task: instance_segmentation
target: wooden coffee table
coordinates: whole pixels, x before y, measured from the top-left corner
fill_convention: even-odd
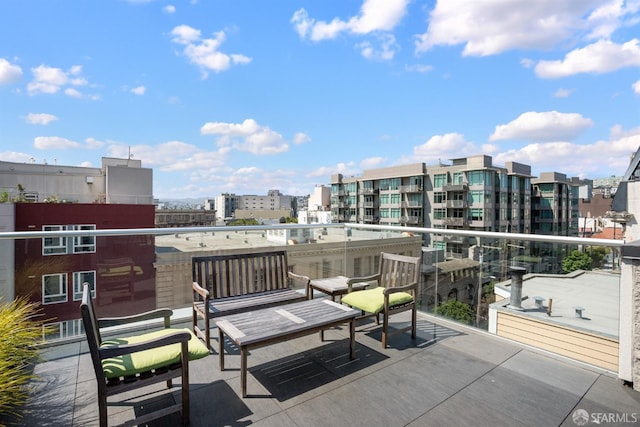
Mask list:
[[[228,336],[240,349],[241,357],[241,388],[242,398],[246,397],[247,367],[247,355],[249,350],[285,341],[320,331],[326,328],[348,323],[350,334],[350,346],[349,350],[350,358],[354,359],[355,349],[355,319],[361,312],[326,299],[316,299],[220,317],[214,320],[219,331],[219,359],[220,369],[224,371],[224,335]]]
[[[332,301],[335,301],[337,296],[341,296],[347,293],[348,289],[347,281],[349,277],[341,276],[332,277],[319,279],[312,279],[309,284],[310,292],[309,298],[313,298],[313,291],[316,290],[326,294],[330,296]],[[353,284],[352,291],[361,290],[366,288],[371,284],[367,282]]]

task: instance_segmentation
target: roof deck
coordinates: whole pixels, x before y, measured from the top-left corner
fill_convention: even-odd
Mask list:
[[[414,342],[408,333],[391,336],[389,349],[381,350],[380,329],[372,320],[358,322],[355,361],[348,358],[348,332],[345,327],[328,330],[322,343],[317,334],[250,351],[249,357],[248,398],[240,398],[240,352],[229,341],[225,345],[225,371],[220,371],[216,354],[190,363],[191,426],[371,426],[474,425],[515,426],[574,426],[573,415],[580,409],[588,412],[589,420],[612,420],[640,420],[640,395],[610,373],[420,313],[418,320],[418,338]],[[82,341],[49,347],[44,353],[45,361],[37,365],[35,371],[39,376],[21,424],[28,425],[84,426],[98,425],[96,382],[86,344]],[[159,384],[110,399],[109,416],[110,425],[120,423],[151,408],[181,399],[178,379],[171,392]],[[153,422],[153,426],[173,426],[181,424],[178,413]],[[392,325],[403,326],[410,320],[404,314],[391,317]]]

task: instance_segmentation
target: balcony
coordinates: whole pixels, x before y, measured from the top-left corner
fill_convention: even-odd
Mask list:
[[[459,227],[468,225],[468,220],[464,218],[460,218],[448,217],[443,219],[443,224],[447,226],[459,226]]]
[[[446,203],[446,207],[449,208],[467,208],[469,203],[465,200],[447,200]]]
[[[468,191],[468,185],[466,184],[447,184],[442,187],[444,192],[453,192]]]
[[[399,187],[400,192],[403,193],[421,193],[423,189],[421,185],[403,185]]]
[[[316,426],[353,424],[390,426],[466,424],[472,422],[499,425],[566,425],[578,408],[591,414],[610,413],[640,417],[640,394],[621,384],[628,374],[623,348],[631,348],[624,328],[632,324],[627,295],[633,285],[632,258],[623,258],[619,251],[624,242],[545,236],[357,224],[306,225],[114,230],[47,232],[47,237],[94,235],[99,249],[108,245],[111,237],[122,236],[122,256],[137,245],[154,244],[153,280],[137,275],[134,262],[126,283],[133,299],[114,297],[101,300],[100,310],[137,311],[137,297],[152,298],[155,306],[174,308],[174,324],[189,327],[191,293],[189,289],[191,255],[286,248],[293,271],[313,278],[367,274],[375,268],[375,258],[380,251],[413,254],[422,251],[423,239],[438,236],[449,243],[465,241],[470,250],[431,257],[421,284],[417,339],[413,342],[408,334],[393,335],[388,349],[380,349],[380,327],[366,319],[357,324],[355,360],[349,361],[345,327],[327,330],[325,342],[313,335],[250,351],[247,399],[240,398],[239,351],[229,343],[225,346],[227,369],[220,372],[215,355],[190,363],[191,425],[246,425],[250,424]],[[569,347],[551,349],[543,342],[522,341],[519,337],[498,337],[502,320],[557,326],[564,318],[569,324],[558,327],[583,334],[586,320],[574,317],[573,302],[578,295],[603,304],[598,292],[605,287],[592,287],[581,277],[562,279],[577,287],[576,294],[561,298],[526,287],[535,280],[525,280],[522,295],[533,305],[535,295],[553,299],[554,315],[549,317],[535,307],[516,313],[506,308],[506,301],[491,303],[478,296],[484,288],[472,285],[493,283],[498,292],[506,292],[512,286],[507,267],[522,265],[548,285],[556,283],[561,257],[579,244],[610,247],[614,262],[593,274],[612,283],[606,297],[616,305],[600,314],[595,304],[587,306],[589,336],[595,331],[613,345],[615,365],[600,366],[596,361],[580,360]],[[96,384],[83,336],[70,336],[65,332],[73,330],[76,306],[69,295],[69,319],[60,318],[59,335],[43,344],[43,362],[38,364],[32,397],[26,406],[24,425],[97,425]],[[148,408],[181,398],[177,384],[168,397],[162,384],[150,388],[147,394],[110,408],[110,423],[116,423]],[[457,285],[458,300],[469,301],[473,309],[472,327],[434,315],[434,301],[445,302]],[[35,247],[43,241],[43,232],[0,233],[0,251],[9,243],[20,245],[31,238]],[[407,325],[408,317],[392,316],[392,327]],[[154,425],[176,425],[180,419],[169,416]],[[545,254],[529,251],[537,243],[544,243]],[[0,274],[4,274],[13,263],[0,263]],[[564,345],[568,340],[556,337],[550,341]],[[491,310],[498,312],[492,329]]]

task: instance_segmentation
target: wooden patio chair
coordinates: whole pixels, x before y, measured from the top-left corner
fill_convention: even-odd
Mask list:
[[[172,387],[172,379],[182,376],[182,404],[175,404],[141,416],[122,424],[127,426],[143,424],[174,412],[182,411],[182,422],[186,425],[190,422],[189,405],[189,361],[201,358],[209,354],[208,348],[187,329],[170,329],[170,318],[172,311],[168,309],[161,309],[126,317],[96,319],[95,313],[89,285],[85,283],[83,287],[83,295],[80,309],[98,386],[98,402],[100,427],[108,426],[107,411],[107,397],[166,380],[168,389]],[[164,329],[121,338],[102,339],[100,328],[127,324],[157,318],[164,318]]]
[[[379,324],[379,315],[383,314],[382,347],[386,348],[389,335],[410,330],[412,338],[416,339],[416,320],[417,316],[416,299],[421,271],[421,257],[413,257],[384,253],[380,253],[379,272],[370,276],[351,278],[347,279],[348,293],[342,297],[342,303],[346,304],[363,312],[363,317],[376,316],[376,323]],[[389,332],[389,317],[393,314],[411,309],[411,326]],[[363,290],[352,291],[352,286],[357,283],[377,281],[377,287]]]

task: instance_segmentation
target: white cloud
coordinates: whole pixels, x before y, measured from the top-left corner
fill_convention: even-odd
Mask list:
[[[34,147],[41,150],[50,150],[57,149],[64,150],[68,149],[81,148],[81,144],[77,142],[61,137],[52,136],[54,137],[36,137],[34,140]]]
[[[623,44],[617,44],[608,40],[602,40],[579,49],[576,49],[568,53],[563,60],[545,61],[541,61],[536,65],[535,70],[536,75],[543,78],[556,78],[565,77],[581,73],[594,73],[599,74],[613,71],[624,67],[635,66],[640,66],[640,45],[638,39],[633,39]]]
[[[293,139],[293,143],[297,145],[303,144],[311,141],[310,137],[304,133],[296,133]]]
[[[131,89],[131,93],[135,94],[136,95],[144,95],[146,91],[146,90],[145,86],[138,86],[136,87]]]
[[[256,155],[275,154],[285,152],[289,150],[289,146],[281,135],[268,127],[260,126],[254,119],[246,119],[241,123],[209,122],[202,126],[201,130],[201,134],[206,135],[215,135],[217,138],[217,145],[220,147],[226,147],[241,151],[249,152]]]
[[[21,67],[10,63],[9,61],[3,58],[0,58],[0,85],[5,85],[15,83],[21,80],[23,73]]]
[[[551,141],[569,140],[574,138],[587,128],[593,126],[593,121],[576,113],[562,113],[555,111],[548,112],[527,112],[522,114],[514,120],[506,124],[496,126],[494,133],[489,137],[489,141],[510,140]]]
[[[370,157],[372,158],[368,158],[361,160],[360,165],[361,169],[366,170],[380,167],[385,163],[386,159],[383,157]]]
[[[22,163],[26,163],[31,162],[34,160],[32,155],[11,151],[0,152],[0,160],[11,162]]]
[[[560,88],[556,90],[553,95],[556,98],[568,98],[571,94],[573,91],[573,89],[570,89]]]
[[[301,38],[308,38],[313,41],[318,41],[335,38],[342,32],[360,35],[383,31],[390,31],[394,29],[406,14],[409,0],[365,0],[357,15],[346,20],[335,18],[329,22],[316,20],[310,17],[305,9],[301,9],[295,12],[290,21]]]
[[[640,2],[634,1],[610,0],[597,8],[590,14],[587,21],[592,29],[587,38],[594,39],[609,38],[618,28],[625,24],[625,17],[636,13],[640,8]]]
[[[358,44],[355,46],[359,49],[362,56],[367,59],[376,60],[392,60],[397,50],[399,50],[399,46],[396,42],[395,37],[391,34],[382,34],[376,37],[374,42],[370,41],[365,41]]]
[[[351,161],[352,162],[343,162],[339,163],[334,166],[325,166],[314,169],[305,176],[309,177],[321,177],[324,179],[333,174],[354,175],[361,172],[360,168],[355,168],[355,163]]]
[[[42,125],[46,125],[59,119],[55,115],[43,113],[29,113],[25,118],[26,122],[30,124]]]
[[[416,53],[424,52],[436,46],[464,45],[463,56],[488,56],[515,49],[548,49],[571,38],[576,31],[583,31],[589,24],[585,17],[594,7],[601,4],[602,0],[567,0],[563,1],[551,0],[519,1],[490,0],[478,1],[447,1],[439,0],[429,16],[429,27],[425,33],[417,36],[415,45]]]
[[[474,143],[465,139],[464,135],[457,133],[450,133],[446,134],[432,136],[426,143],[414,147],[412,157],[413,161],[421,162],[432,164],[439,161],[443,161],[452,158],[458,158],[478,154],[478,150]]]
[[[619,127],[614,127],[611,132],[610,139],[598,141],[592,144],[583,145],[566,142],[551,142],[530,144],[518,149],[513,149],[499,154],[494,157],[495,163],[503,163],[507,161],[514,161],[535,166],[539,171],[555,171],[565,173],[569,176],[576,176],[587,177],[601,170],[602,165],[606,164],[608,169],[612,171],[618,170],[620,175],[628,168],[630,155],[635,153],[640,143],[640,129],[636,129],[626,132],[622,132]]]
[[[162,11],[167,14],[174,14],[176,11],[176,7],[173,5],[167,5],[162,8]]]
[[[33,76],[33,80],[26,86],[30,95],[42,94],[55,94],[64,88],[64,93],[69,96],[79,98],[84,97],[75,87],[86,86],[88,83],[86,79],[79,75],[82,70],[81,66],[76,65],[71,67],[67,72],[59,68],[51,67],[45,65],[41,65],[31,69]]]
[[[227,70],[233,65],[241,65],[250,63],[252,59],[242,54],[227,54],[220,51],[220,47],[226,38],[224,31],[220,31],[213,34],[213,38],[201,38],[201,31],[185,25],[181,25],[174,28],[171,32],[173,42],[184,46],[183,53],[189,60],[192,63],[198,66],[203,71],[203,78],[208,78],[208,71],[221,72]]]
[[[632,88],[635,93],[639,95],[640,95],[640,80],[639,80],[632,84]]]
[[[432,71],[434,67],[430,65],[426,65],[417,64],[413,65],[409,65],[404,68],[408,71],[414,72],[425,73]]]

